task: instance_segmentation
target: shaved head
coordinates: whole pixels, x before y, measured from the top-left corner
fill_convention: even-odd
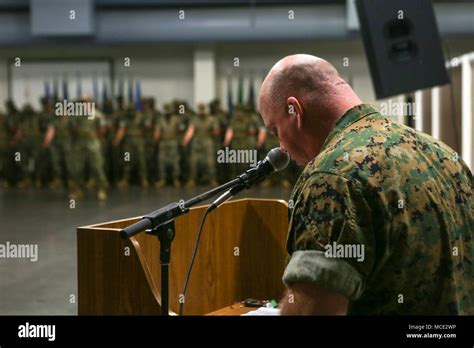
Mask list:
[[[277,106],[282,104],[286,104],[286,99],[291,95],[302,98],[308,98],[309,102],[319,101],[323,101],[337,85],[345,84],[345,82],[339,75],[338,71],[329,63],[323,59],[314,56],[302,54],[285,57],[273,66],[266,80],[268,83],[267,90],[269,101],[272,105]]]
[[[352,89],[341,77],[335,67],[325,60],[311,55],[303,54],[298,54],[285,57],[277,62],[271,69],[263,82],[260,92],[260,111],[265,124],[269,130],[279,136],[280,146],[288,151],[292,158],[301,164],[306,163],[319,153],[325,138],[339,117],[352,107],[361,104],[360,100]]]

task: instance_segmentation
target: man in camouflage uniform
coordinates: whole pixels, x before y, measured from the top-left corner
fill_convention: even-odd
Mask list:
[[[34,164],[36,152],[36,143],[39,143],[39,138],[40,134],[39,125],[34,111],[30,105],[25,105],[22,111],[17,115],[15,138],[16,140],[16,147],[21,156],[21,160],[19,162],[19,169],[17,175],[20,180],[17,185],[20,188],[27,188],[31,186],[33,173],[34,173]]]
[[[147,168],[145,152],[145,144],[143,136],[144,118],[142,112],[135,110],[135,106],[133,104],[129,104],[120,123],[117,135],[114,141],[114,145],[119,146],[122,140],[124,140],[123,148],[124,152],[124,161],[125,165],[123,178],[118,185],[121,188],[125,188],[130,184],[132,169],[136,165],[138,177],[140,183],[143,188],[147,188],[149,185],[147,177]]]
[[[198,111],[197,115],[191,117],[188,129],[185,135],[183,142],[185,146],[190,143],[192,138],[190,163],[191,169],[190,174],[190,178],[187,184],[187,188],[194,188],[198,175],[198,164],[204,164],[203,176],[203,180],[213,186],[217,186],[216,173],[216,169],[215,165],[216,161],[216,157],[214,140],[218,135],[219,130],[217,120],[207,113],[205,104],[201,103],[198,106]]]
[[[73,117],[74,126],[73,135],[74,136],[73,143],[72,159],[73,175],[72,185],[73,191],[70,196],[73,198],[80,198],[82,195],[82,190],[85,185],[85,169],[88,166],[91,179],[93,179],[97,188],[97,198],[102,201],[106,199],[106,194],[107,182],[104,171],[103,153],[101,147],[100,134],[103,134],[105,123],[104,117],[101,111],[92,107],[92,100],[86,97],[80,99],[83,106],[83,110],[87,110],[84,114],[72,116],[62,116],[65,117]]]
[[[234,107],[234,116],[230,121],[226,133],[224,143],[224,147],[230,147],[234,150],[247,150],[256,151],[264,145],[265,139],[265,129],[255,114],[249,113],[247,108],[243,105],[238,105]],[[234,177],[241,174],[249,168],[250,163],[236,163],[232,165],[232,176]]]
[[[17,125],[19,122],[19,114],[12,100],[6,100],[5,104],[6,112],[3,124],[5,127],[5,136],[3,153],[2,164],[2,170],[5,181],[3,184],[4,187],[8,187],[12,184],[16,183],[18,167],[18,165],[15,160],[17,149],[18,136]]]
[[[179,129],[181,121],[179,115],[174,113],[173,112],[171,104],[164,104],[164,113],[158,120],[156,124],[154,138],[156,142],[159,142],[159,161],[158,165],[159,175],[159,180],[155,183],[155,187],[159,189],[166,185],[166,174],[169,167],[171,167],[173,180],[173,184],[176,188],[180,187],[179,145],[180,139],[179,134],[180,130]]]
[[[282,278],[288,289],[280,304],[282,314],[354,314],[459,315],[474,314],[474,251],[473,247],[474,215],[473,176],[467,166],[451,148],[427,135],[395,122],[379,113],[374,107],[362,103],[350,86],[342,80],[334,67],[324,60],[308,55],[297,55],[284,58],[273,67],[263,83],[260,95],[260,109],[266,126],[279,136],[280,144],[296,162],[307,165],[294,188],[289,205],[288,262]]]
[[[7,148],[8,144],[8,137],[7,124],[6,115],[0,112],[0,188],[8,188],[7,173],[6,169],[9,163],[8,162]]]
[[[30,119],[30,123],[29,132],[32,134],[29,143],[31,144],[34,161],[34,176],[36,187],[41,187],[41,182],[47,175],[50,171],[51,165],[51,150],[50,145],[54,135],[54,115],[53,110],[49,101],[46,97],[40,99],[42,110],[34,118]],[[60,183],[56,186],[52,181],[49,185],[53,188],[58,187]]]
[[[156,159],[158,155],[158,149],[157,142],[154,138],[155,128],[156,123],[159,118],[159,113],[155,111],[154,102],[154,98],[142,98],[143,111],[142,109],[144,120],[144,132],[145,154],[145,158],[147,169],[147,174],[146,174],[148,182],[157,182],[157,177],[156,175],[157,171],[157,163]]]
[[[102,151],[104,160],[104,172],[109,183],[112,183],[115,178],[113,170],[114,169],[113,156],[113,147],[112,143],[114,135],[113,129],[114,119],[114,112],[113,103],[111,99],[107,99],[104,103],[102,110],[103,114],[103,120],[104,126],[102,127],[103,131],[100,138],[101,146]]]
[[[229,121],[228,115],[221,107],[219,99],[215,99],[210,103],[209,107],[211,116],[215,118],[218,123],[219,129],[219,135],[215,139],[215,153],[222,149],[225,136],[227,128]],[[216,163],[216,171],[217,179],[219,183],[223,183],[230,180],[229,169],[230,168],[228,163]]]
[[[175,100],[172,102],[175,115],[180,115],[180,119],[178,137],[181,139],[183,139],[188,128],[190,120],[195,114],[194,110],[190,108],[186,101],[182,100]],[[183,182],[187,181],[191,178],[189,174],[190,170],[191,143],[185,145],[182,141],[179,144],[180,170],[180,180]]]

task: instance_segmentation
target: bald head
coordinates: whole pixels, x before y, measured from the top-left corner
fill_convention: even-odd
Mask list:
[[[314,105],[315,104],[321,105],[328,101],[330,96],[336,91],[346,87],[350,88],[331,64],[325,60],[314,56],[303,54],[298,54],[285,57],[279,61],[273,66],[262,85],[263,95],[272,106],[277,107],[285,106],[287,97],[293,96]]]
[[[326,60],[308,54],[297,54],[288,56],[278,61],[272,68],[266,77],[262,85],[259,97],[261,114],[266,125],[274,132],[279,134],[281,146],[285,146],[285,140],[289,151],[293,158],[301,156],[299,162],[304,163],[313,158],[319,151],[327,135],[339,117],[351,108],[361,103],[360,100],[352,89],[340,76],[337,70]]]

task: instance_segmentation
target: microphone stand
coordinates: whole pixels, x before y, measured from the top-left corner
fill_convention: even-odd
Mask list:
[[[234,194],[239,192],[245,188],[249,188],[252,184],[261,180],[265,177],[259,177],[255,180],[249,180],[248,172],[239,176],[235,179],[183,202],[174,202],[149,214],[144,216],[142,220],[136,223],[143,228],[132,228],[135,224],[125,228],[120,231],[120,236],[125,239],[129,238],[136,234],[143,232],[143,229],[147,228],[143,222],[146,218],[150,223],[145,221],[148,228],[145,232],[158,237],[160,244],[161,287],[161,307],[163,316],[169,316],[169,267],[171,256],[171,248],[175,235],[175,219],[180,216],[189,212],[189,208],[210,198],[228,189],[232,190]]]

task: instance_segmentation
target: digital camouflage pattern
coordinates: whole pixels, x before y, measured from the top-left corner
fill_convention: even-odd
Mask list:
[[[126,128],[126,135],[123,146],[124,153],[128,153],[130,156],[130,161],[125,161],[124,173],[124,177],[127,182],[130,182],[133,167],[137,166],[137,174],[142,185],[146,187],[148,185],[147,178],[147,172],[146,153],[144,135],[144,131],[145,119],[142,113],[134,110],[134,105],[130,104],[123,117],[119,125]]]
[[[209,114],[204,113],[202,114],[195,115],[190,118],[190,123],[194,128],[194,134],[191,145],[190,168],[190,174],[192,179],[197,178],[198,168],[198,164],[204,164],[206,168],[204,172],[205,180],[216,180],[215,154],[214,133],[219,129],[218,121]]]
[[[163,115],[158,119],[156,127],[160,129],[160,134],[159,154],[160,164],[158,165],[159,171],[159,178],[164,180],[166,176],[166,171],[167,167],[171,166],[173,171],[173,176],[177,178],[180,176],[179,157],[179,145],[180,135],[179,135],[181,123],[180,115],[168,113],[168,114]]]
[[[371,105],[363,104],[348,111],[338,122],[327,138],[319,155],[308,164],[295,185],[289,205],[290,221],[287,248],[291,256],[283,277],[284,283],[309,282],[340,292],[351,300],[349,314],[375,315],[380,314],[444,314],[459,315],[474,314],[474,253],[472,240],[474,228],[473,176],[464,162],[453,150],[443,143],[383,116]],[[365,254],[362,263],[352,257],[332,258],[325,255],[325,246],[334,242],[343,245],[364,245]]]
[[[71,121],[73,124],[73,133],[75,136],[72,144],[71,163],[72,173],[72,178],[75,185],[84,186],[84,174],[86,166],[89,165],[90,172],[91,176],[95,181],[99,189],[104,190],[108,185],[104,170],[103,154],[99,137],[99,129],[105,125],[104,115],[100,110],[95,110],[95,114],[93,118],[81,116],[75,116]]]

